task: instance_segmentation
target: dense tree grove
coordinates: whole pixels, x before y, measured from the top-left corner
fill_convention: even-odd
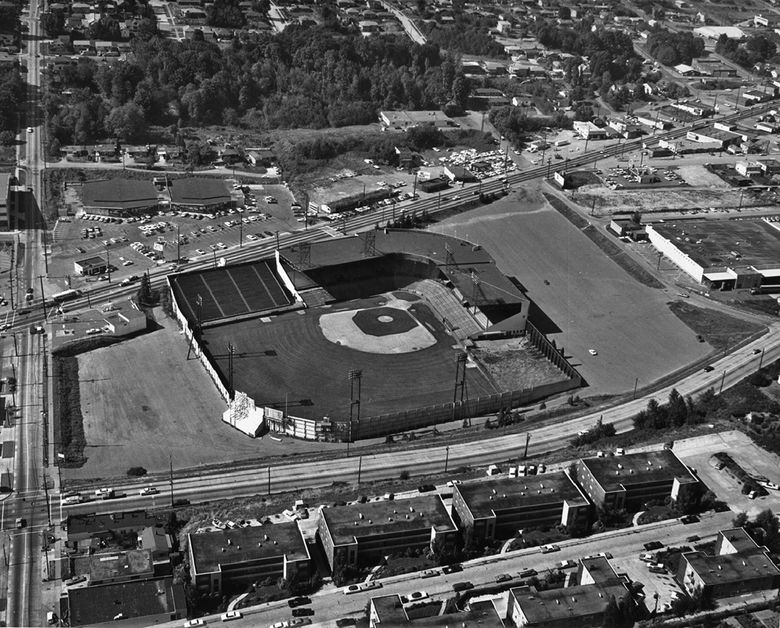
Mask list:
[[[18,124],[18,112],[22,110],[22,103],[24,95],[24,83],[16,66],[4,66],[0,71],[0,143],[7,145],[14,141]]]
[[[433,21],[423,26],[428,41],[444,49],[451,50],[459,53],[503,58],[507,55],[502,45],[497,42],[488,34],[488,30],[496,26],[497,17],[484,17],[460,12],[454,14],[454,24],[439,24]]]
[[[563,28],[554,23],[542,21],[537,24],[535,34],[540,43],[547,47],[581,57],[588,57],[590,62],[590,80],[595,90],[607,89],[617,82],[634,81],[639,77],[642,71],[641,59],[634,52],[632,40],[627,33],[603,29],[591,30],[592,24],[590,20],[584,19],[574,28]],[[579,64],[570,60],[568,67],[569,78],[578,79],[575,69]]]
[[[50,137],[64,144],[89,142],[99,138],[120,135],[126,139],[143,137],[147,124],[180,125],[241,124],[249,128],[317,128],[374,122],[380,109],[414,109],[439,108],[455,99],[457,106],[465,105],[466,90],[458,89],[464,79],[458,62],[431,44],[418,45],[401,36],[363,38],[325,27],[308,28],[292,26],[279,35],[260,35],[250,41],[235,40],[226,50],[201,39],[180,42],[154,37],[133,42],[133,55],[124,63],[98,65],[90,59],[79,59],[77,65],[63,72],[64,83],[74,91],[70,97],[50,91],[45,102]]]
[[[744,43],[728,38],[724,35],[720,37],[716,45],[716,52],[744,67],[751,67],[756,64],[778,61],[777,46],[773,39],[761,33],[756,33],[748,37]]]
[[[705,45],[703,38],[695,37],[691,32],[673,32],[662,30],[657,30],[650,33],[647,40],[647,49],[659,63],[669,66],[677,65],[681,63],[690,64],[694,58],[700,57],[704,53]]]

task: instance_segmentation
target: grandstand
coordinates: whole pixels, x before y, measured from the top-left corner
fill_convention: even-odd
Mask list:
[[[199,320],[201,324],[217,321],[223,321],[249,315],[256,315],[286,309],[293,303],[294,297],[286,287],[269,260],[262,260],[255,262],[171,276],[171,287],[178,303],[186,318],[194,322]]]

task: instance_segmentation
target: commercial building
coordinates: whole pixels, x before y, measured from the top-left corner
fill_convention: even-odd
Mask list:
[[[140,181],[125,179],[112,179],[108,180],[85,182],[82,187],[82,204],[87,214],[114,216],[127,216],[150,213],[156,213],[159,207],[159,200],[157,190],[151,181]]]
[[[166,520],[165,518],[150,514],[143,510],[120,512],[108,514],[93,514],[69,516],[66,521],[67,539],[71,542],[76,542],[109,534],[119,534],[131,532],[136,534],[148,527],[162,527]]]
[[[700,482],[670,449],[664,449],[660,451],[643,452],[622,456],[596,457],[578,460],[576,464],[577,480],[597,508],[608,508],[633,512],[642,510],[648,502],[663,503],[668,497],[681,504],[689,504],[698,500],[700,491]]]
[[[424,111],[381,111],[379,115],[380,121],[384,127],[402,130],[426,124],[431,124],[438,128],[454,127],[458,126],[452,119],[441,111],[437,110],[428,110]]]
[[[440,615],[441,603],[404,605],[399,594],[376,597],[371,599],[369,609],[369,628],[404,626],[448,626],[490,628],[503,628],[504,624],[491,601],[481,601],[471,602],[464,611],[453,612]]]
[[[573,129],[581,138],[591,140],[602,140],[607,138],[607,132],[605,128],[599,127],[593,123],[588,121],[573,121]]]
[[[97,256],[93,256],[91,257],[74,261],[74,272],[80,275],[98,275],[108,271],[109,266],[105,258]]]
[[[197,213],[212,213],[222,210],[232,208],[234,204],[224,182],[218,179],[198,178],[193,178],[172,179],[169,189],[172,209]]]
[[[464,483],[454,487],[452,505],[453,520],[461,528],[472,528],[475,540],[509,539],[517,534],[519,530],[564,525],[581,531],[587,527],[591,505],[583,493],[563,471],[540,475],[512,478],[504,478]]]
[[[297,523],[281,523],[193,534],[188,534],[188,554],[191,578],[196,589],[202,593],[220,593],[241,588],[250,583],[268,578],[284,578],[289,580],[298,575],[308,577],[311,559],[307,546]]]
[[[457,528],[438,494],[395,501],[390,500],[328,508],[322,506],[318,513],[317,528],[328,562],[333,570],[345,565],[373,564],[386,555],[405,553],[408,549],[423,550],[431,546],[440,538],[446,543],[454,542]]]
[[[148,550],[130,550],[108,553],[97,553],[89,555],[89,584],[101,584],[134,580],[143,580],[150,579],[154,575],[153,571],[152,552]]]
[[[649,239],[655,248],[695,280],[711,289],[727,290],[736,289],[756,289],[775,290],[780,289],[780,232],[775,223],[763,220],[721,221],[694,220],[681,222],[655,223],[646,227]]]
[[[116,583],[87,587],[69,588],[67,592],[68,625],[73,627],[82,626],[97,626],[110,624],[122,619],[121,625],[135,627],[146,626],[186,618],[187,612],[186,601],[183,586],[172,582],[172,577],[163,579]]]
[[[774,563],[766,547],[758,546],[742,527],[720,531],[717,538],[714,557],[701,552],[689,552],[682,555],[676,578],[689,594],[699,591],[714,598],[729,597],[760,590],[776,589],[780,583],[780,570]]]

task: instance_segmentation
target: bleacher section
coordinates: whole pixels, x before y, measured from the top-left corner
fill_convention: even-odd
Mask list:
[[[427,279],[416,282],[409,286],[408,290],[415,292],[425,297],[434,307],[437,312],[445,318],[445,324],[458,341],[462,341],[483,331],[478,323],[460,303],[453,291],[437,281]]]
[[[198,299],[203,300],[200,309],[200,319],[202,323],[223,319],[275,310],[292,304],[292,298],[276,274],[270,260],[262,260],[257,262],[178,275],[171,278],[171,284],[184,313],[188,319],[195,321],[198,317]]]

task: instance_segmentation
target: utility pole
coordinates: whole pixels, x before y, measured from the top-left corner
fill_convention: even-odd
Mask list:
[[[44,222],[42,225],[43,247],[43,253],[45,265],[45,272],[48,277],[48,273],[49,275],[48,260],[47,235],[46,226]]]
[[[362,463],[362,455],[360,455],[359,458],[358,473],[357,478],[357,482],[359,485],[361,481]]]
[[[271,493],[271,468],[269,465],[267,472],[267,494],[270,495]]]
[[[47,318],[47,314],[45,296],[44,292],[43,277],[39,276],[40,287],[41,293],[41,298],[44,318],[45,321]]]
[[[177,225],[177,262],[179,262],[181,258],[180,253],[180,247],[181,243],[180,234],[180,227],[181,226]]]
[[[239,248],[243,248],[243,218],[241,218],[239,222]]]
[[[110,254],[109,249],[107,244],[106,249],[106,265],[108,280],[109,283],[111,283],[111,275]]]
[[[527,459],[529,445],[530,439],[530,433],[526,433],[526,440],[524,449],[523,460]]]
[[[721,394],[725,383],[726,370],[724,370],[722,375],[720,387],[718,395],[719,394]]]
[[[172,455],[169,454],[169,461],[170,467],[169,476],[170,490],[171,508],[175,507],[174,506],[174,499],[173,478]]]
[[[761,369],[762,367],[764,356],[765,348],[762,348],[760,357],[759,366],[758,368]]]
[[[447,473],[448,468],[448,464],[450,447],[446,446],[445,450],[446,454],[445,456],[444,473]]]
[[[632,399],[633,401],[636,397],[636,393],[638,384],[638,378],[639,377],[635,378],[635,383],[633,391]]]

